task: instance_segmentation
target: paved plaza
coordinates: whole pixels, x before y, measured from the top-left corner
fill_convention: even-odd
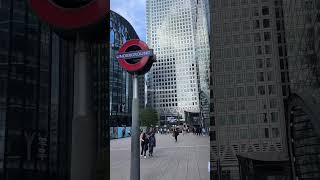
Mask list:
[[[154,157],[147,157],[147,159],[141,158],[141,180],[209,180],[208,166],[208,162],[210,158],[210,142],[208,136],[196,136],[191,133],[183,135],[181,133],[178,137],[178,142],[175,142],[171,134],[166,135],[156,134],[157,146],[154,150]],[[125,138],[121,139],[111,140],[110,144],[111,148],[110,157],[111,155],[111,180],[130,180],[130,146],[131,138]]]

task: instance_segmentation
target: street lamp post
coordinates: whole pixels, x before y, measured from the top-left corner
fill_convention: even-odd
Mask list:
[[[132,111],[132,125],[131,130],[132,128],[131,134],[132,132],[131,141],[131,159],[130,180],[140,180],[140,164],[139,149],[140,151],[139,142],[140,129],[139,120],[139,110],[138,87],[138,75],[143,75],[149,71],[152,66],[153,62],[155,61],[155,57],[152,49],[149,49],[146,43],[138,39],[134,39],[128,41],[120,48],[118,53],[116,56],[121,67],[123,67],[128,72],[133,75],[133,88]],[[138,48],[141,50],[134,51],[130,51],[132,47]]]
[[[131,170],[130,172],[131,176],[131,180],[140,180],[140,167],[139,148],[139,136],[140,132],[139,113],[139,108],[138,89],[138,84],[137,75],[134,75],[133,78],[133,90],[132,109],[132,125],[131,130],[132,128],[131,145]]]

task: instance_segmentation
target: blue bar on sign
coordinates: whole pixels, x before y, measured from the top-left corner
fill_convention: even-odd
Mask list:
[[[142,50],[138,51],[134,51],[122,53],[118,53],[116,56],[117,59],[130,59],[141,58],[147,56],[153,56],[153,50],[149,50],[143,51],[145,50]]]

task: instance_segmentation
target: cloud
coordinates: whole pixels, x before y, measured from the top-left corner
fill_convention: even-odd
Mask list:
[[[111,0],[110,2],[111,10],[115,11],[117,13],[125,18],[133,27],[136,31],[139,36],[140,39],[145,41],[146,39],[146,17],[145,13],[146,5],[146,0]]]

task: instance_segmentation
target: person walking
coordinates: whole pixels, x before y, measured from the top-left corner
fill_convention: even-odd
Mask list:
[[[175,142],[177,142],[177,138],[179,134],[179,133],[175,128],[173,131],[173,135],[175,139]]]
[[[149,134],[149,139],[148,137],[149,141],[149,156],[151,156],[152,158],[153,154],[153,150],[155,146],[156,148],[156,140],[154,131],[151,131]]]
[[[141,146],[141,158],[143,155],[145,159],[146,158],[146,154],[148,143],[148,139],[146,133],[143,131],[142,131],[140,136]]]
[[[125,132],[125,128],[123,128],[122,131],[122,137],[124,138],[126,134]]]

